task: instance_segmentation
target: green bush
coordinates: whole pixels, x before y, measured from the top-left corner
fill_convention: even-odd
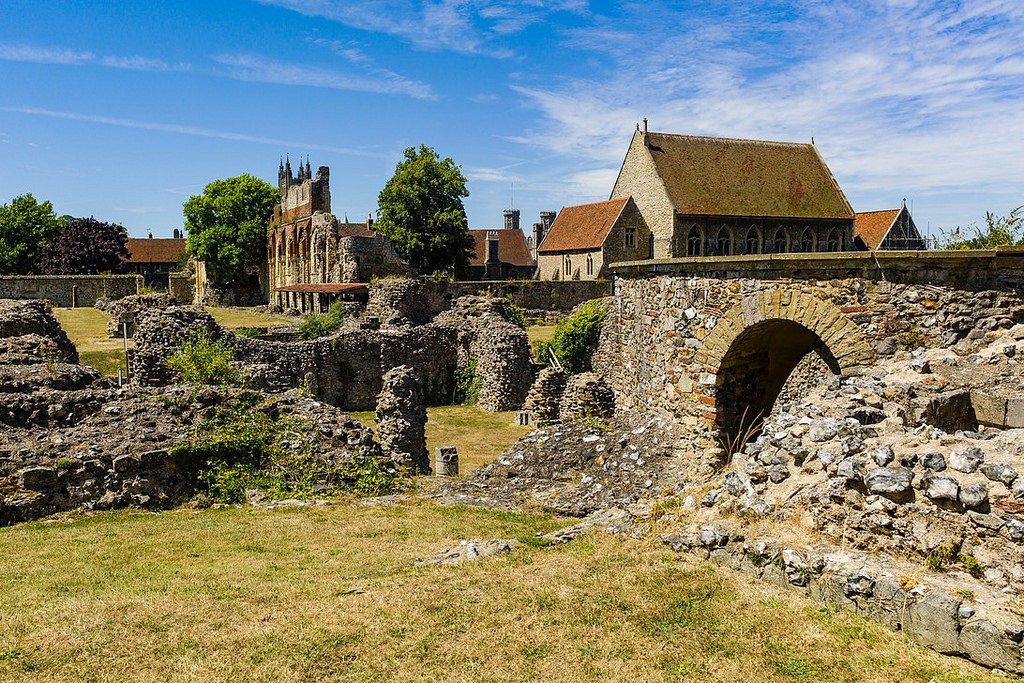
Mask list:
[[[1002,246],[1019,246],[1024,244],[1024,206],[1015,207],[1007,216],[999,216],[986,211],[984,230],[974,225],[965,227],[958,227],[943,237],[940,248],[960,250],[969,249],[992,249]],[[968,230],[973,230],[975,234],[972,238],[967,235]]]
[[[344,476],[352,482],[351,486],[354,493],[359,496],[375,497],[401,492],[407,488],[411,480],[395,470],[382,467],[380,462],[373,458],[366,458],[356,455],[351,465],[343,469]]]
[[[333,303],[325,314],[309,313],[301,324],[299,328],[305,340],[314,339],[329,334],[342,326],[347,315],[340,301]]]
[[[167,366],[176,371],[183,382],[208,385],[230,385],[238,383],[240,375],[238,368],[232,365],[233,349],[226,340],[212,340],[207,331],[203,330],[189,338],[166,362]]]
[[[253,338],[260,337],[266,333],[266,329],[257,327],[239,327],[232,330],[235,335],[238,336]]]
[[[576,313],[558,322],[549,345],[562,365],[567,374],[575,374],[592,370],[591,357],[599,342],[601,324],[608,311],[607,305],[601,300],[591,300],[582,305]]]

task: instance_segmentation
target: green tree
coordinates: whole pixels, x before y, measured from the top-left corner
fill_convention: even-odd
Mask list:
[[[957,227],[948,235],[944,235],[942,249],[993,249],[1000,246],[1024,245],[1024,206],[1018,206],[1005,216],[998,216],[990,212],[986,212],[984,229],[973,225],[968,227],[976,234],[972,237],[968,237],[964,234],[967,228]]]
[[[63,228],[63,223],[55,214],[51,203],[47,201],[40,203],[29,193],[15,197],[10,204],[0,205],[0,274],[31,274],[37,272],[40,257],[48,242],[60,234]]]
[[[265,181],[247,174],[236,177],[216,180],[206,185],[202,194],[190,197],[184,204],[183,211],[188,234],[187,251],[197,259],[205,262],[209,272],[217,283],[224,286],[234,286],[249,283],[266,254],[268,220],[278,199],[278,191]]]
[[[388,237],[397,252],[418,272],[425,274],[454,269],[459,274],[465,272],[474,248],[474,242],[468,231],[468,223],[462,199],[469,195],[465,176],[451,158],[440,159],[434,149],[421,145],[418,150],[411,147],[404,150],[404,160],[398,163],[394,174],[381,191],[378,198],[378,230]]]

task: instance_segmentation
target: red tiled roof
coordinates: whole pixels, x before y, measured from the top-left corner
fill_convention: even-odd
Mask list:
[[[883,241],[899,215],[902,209],[895,209],[866,212],[860,212],[855,215],[854,238],[860,238],[869,251],[875,251]]]
[[[813,144],[778,142],[680,135],[652,132],[648,136],[650,152],[675,210],[682,214],[771,217],[852,219],[854,212]]]
[[[524,234],[521,229],[502,229],[491,230],[468,230],[475,243],[473,256],[470,260],[470,266],[483,266],[486,260],[487,248],[487,234],[491,232],[498,233],[498,254],[500,262],[513,266],[532,266],[533,262]]]
[[[184,252],[186,247],[186,239],[164,238],[128,238],[126,245],[129,255],[127,263],[176,263]]]
[[[629,197],[606,200],[602,202],[563,207],[552,224],[539,249],[539,253],[547,253],[587,249],[596,249],[601,247],[629,199]]]
[[[344,223],[338,222],[337,233],[339,237],[374,237],[377,233],[371,229],[366,223]]]
[[[275,288],[274,291],[283,292],[322,293],[355,293],[367,290],[369,286],[365,283],[311,283],[309,284],[301,284],[287,285]]]

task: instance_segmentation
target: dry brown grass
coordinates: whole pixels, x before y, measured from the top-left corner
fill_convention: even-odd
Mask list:
[[[994,681],[974,667],[927,652],[853,614],[828,612],[792,595],[670,553],[655,540],[631,541],[596,534],[557,548],[519,547],[510,555],[455,567],[410,568],[408,563],[460,538],[525,536],[556,525],[551,519],[419,504],[390,507],[347,506],[263,511],[248,508],[151,514],[111,513],[0,529],[0,681],[624,681]]]
[[[514,412],[492,413],[468,406],[429,407],[426,434],[428,448],[432,463],[436,447],[444,445],[453,445],[458,448],[460,472],[466,474],[493,461],[520,437],[529,432],[533,428],[516,426],[514,422]],[[366,425],[376,429],[374,412],[358,412],[351,415]]]

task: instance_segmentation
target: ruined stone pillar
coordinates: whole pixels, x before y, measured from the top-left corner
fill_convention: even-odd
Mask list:
[[[386,455],[396,462],[408,467],[417,473],[430,474],[429,454],[426,447],[425,430],[427,419],[426,409],[420,385],[412,368],[402,365],[389,370],[383,377],[383,386],[377,400],[376,415],[378,438]]]

